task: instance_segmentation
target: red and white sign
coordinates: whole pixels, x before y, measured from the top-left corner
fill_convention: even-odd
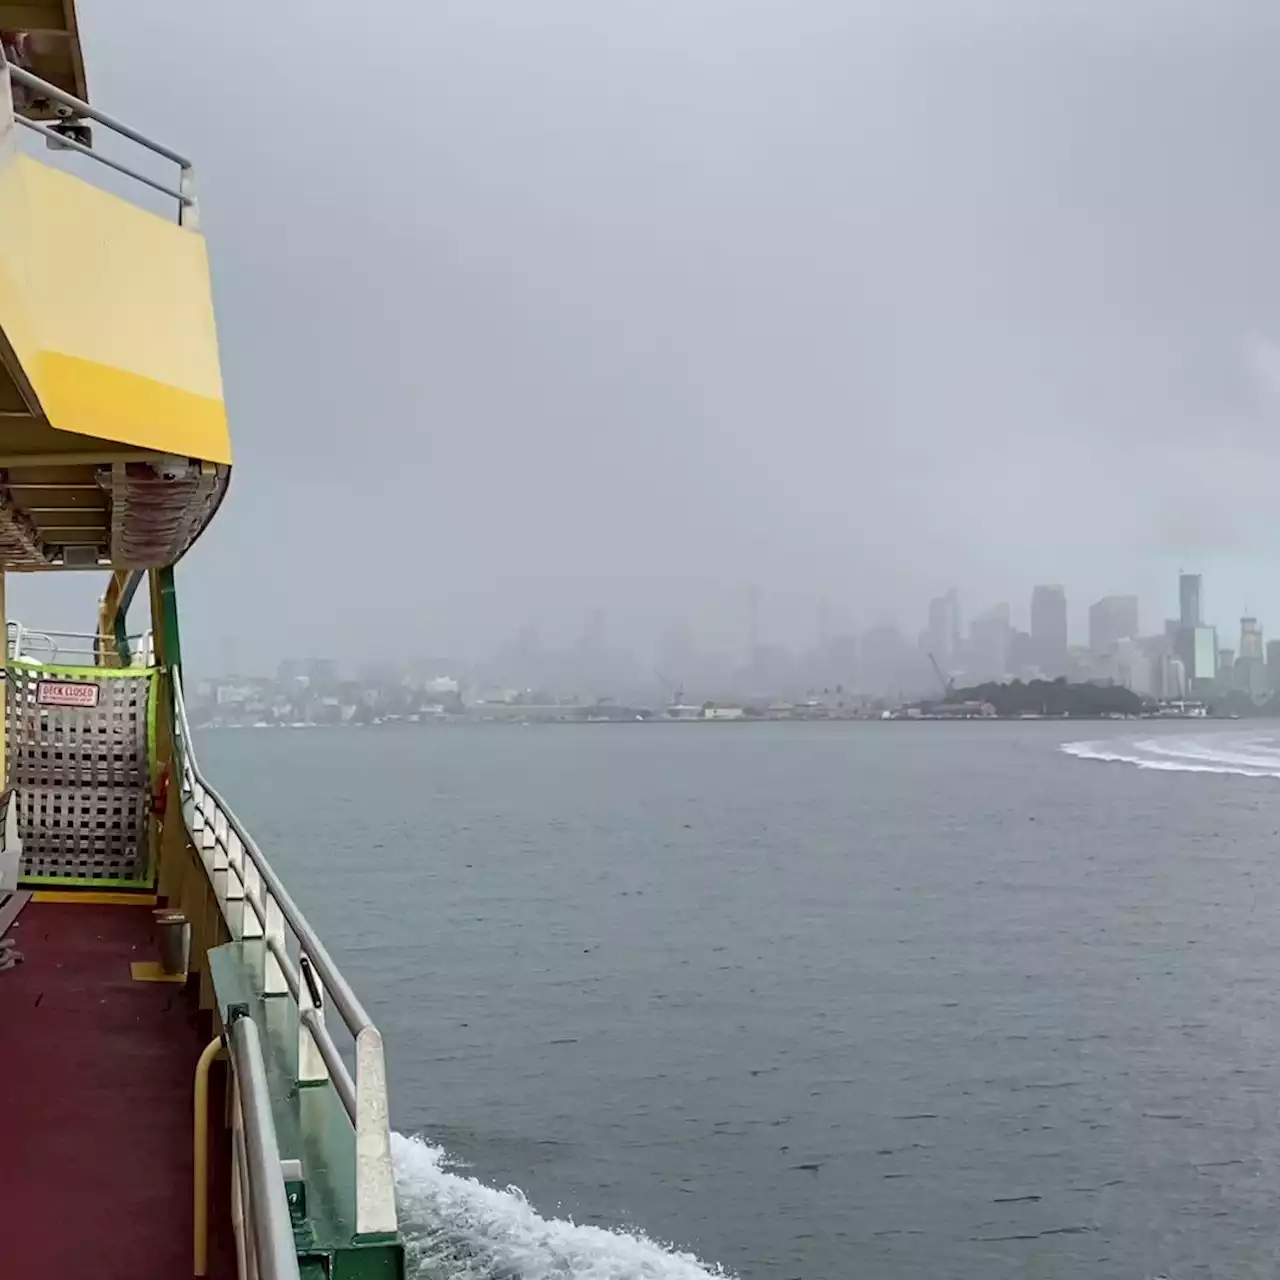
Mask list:
[[[101,691],[98,683],[40,680],[37,683],[37,693],[36,700],[39,705],[87,708],[97,707]]]

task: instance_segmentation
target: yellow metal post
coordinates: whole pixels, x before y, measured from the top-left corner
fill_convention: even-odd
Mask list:
[[[194,1127],[194,1190],[193,1209],[194,1231],[193,1254],[193,1276],[205,1277],[208,1267],[208,1192],[209,1170],[208,1106],[209,1075],[214,1061],[227,1055],[221,1037],[217,1037],[206,1046],[197,1062],[195,1078]]]
[[[98,665],[106,667],[116,667],[120,665],[115,634],[115,622],[127,573],[119,570],[112,573],[99,606],[98,631]]]

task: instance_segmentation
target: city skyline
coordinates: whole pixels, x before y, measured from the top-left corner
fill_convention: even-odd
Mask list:
[[[396,44],[319,6],[309,15],[310,57],[298,60],[270,29],[248,42],[232,9],[187,20],[157,0],[142,0],[126,39],[102,6],[81,16],[98,92],[120,114],[200,155],[237,466],[217,528],[178,568],[189,663],[216,670],[221,636],[240,626],[240,662],[262,670],[293,649],[314,649],[356,666],[376,630],[430,652],[487,654],[531,617],[558,643],[572,643],[586,607],[606,610],[613,634],[646,649],[668,614],[695,615],[728,584],[758,583],[760,638],[798,648],[813,644],[815,600],[824,595],[860,631],[892,619],[914,636],[927,600],[958,584],[968,612],[1008,598],[1020,630],[1035,582],[1066,586],[1072,642],[1086,635],[1088,604],[1111,594],[1136,593],[1152,617],[1174,616],[1168,592],[1181,563],[1211,582],[1208,620],[1224,630],[1252,611],[1271,635],[1280,621],[1280,521],[1268,494],[1280,412],[1280,331],[1272,251],[1280,185],[1246,140],[1276,89],[1274,22],[1217,6],[1166,6],[1140,29],[1154,55],[1113,77],[1117,7],[1073,8],[1069,41],[1011,5],[999,40],[982,41],[952,4],[924,49],[914,39],[916,7],[813,4],[798,25],[787,7],[754,7],[727,25],[699,6],[679,6],[659,25],[641,8],[559,6],[568,33],[541,61],[506,57],[528,34],[509,6],[457,23],[449,7],[412,6]],[[413,134],[427,160],[406,166],[397,130],[359,139],[363,184],[334,192],[303,138],[292,162],[242,146],[253,122],[221,85],[229,59],[247,75],[271,73],[300,117],[326,111],[326,89],[354,60],[395,61],[387,112],[412,118],[411,90],[425,74],[459,127]],[[78,583],[39,578],[12,583],[11,613],[33,627],[88,628]],[[355,492],[377,535],[315,553],[297,513],[301,503],[341,507]],[[684,105],[679,130],[654,106],[658,85]],[[264,229],[287,229],[288,253],[262,254]],[[1114,191],[1139,154],[1153,179]],[[711,81],[690,49],[718,50]],[[608,74],[613,114],[599,112],[601,74]],[[1067,173],[1075,199],[1047,200]]]
[[[756,586],[728,587],[696,609],[666,613],[638,622],[633,615],[620,627],[617,613],[595,604],[576,616],[548,620],[535,616],[509,626],[497,644],[476,646],[471,656],[477,660],[535,635],[541,644],[561,648],[593,648],[618,642],[647,659],[659,656],[673,634],[682,632],[701,646],[718,651],[747,653],[754,643],[804,651],[833,638],[856,636],[894,627],[914,643],[927,631],[934,635],[930,648],[940,658],[973,622],[996,610],[1006,614],[1011,629],[1033,635],[1036,592],[1059,593],[1067,647],[1089,646],[1093,611],[1099,604],[1133,609],[1139,621],[1139,634],[1156,635],[1169,620],[1184,618],[1177,586],[1180,578],[1201,578],[1200,616],[1221,634],[1236,634],[1241,617],[1256,617],[1265,633],[1272,630],[1266,617],[1250,607],[1250,594],[1242,593],[1238,610],[1222,608],[1218,593],[1204,591],[1205,574],[1180,573],[1156,605],[1136,591],[1084,595],[1063,582],[1027,583],[1020,591],[986,597],[972,596],[956,583],[945,584],[936,598],[923,597],[916,610],[880,610],[858,617],[857,601],[842,601],[838,592],[829,590],[788,611],[788,624],[780,627],[771,612],[773,597]],[[291,657],[332,656],[332,646],[307,647],[294,644],[279,652],[241,665],[266,670]],[[226,671],[228,651],[237,656],[246,648],[243,637],[223,631],[218,632],[216,661],[201,666]],[[449,651],[449,646],[417,644],[414,651]],[[362,645],[365,656],[345,665],[359,665],[377,646]],[[1205,610],[1204,595],[1220,604],[1216,610]],[[375,661],[394,656],[391,650],[372,653]],[[935,615],[947,637],[936,639]]]
[[[1255,614],[1243,614],[1223,627],[1204,623],[1207,596],[1203,574],[1181,573],[1165,597],[1177,607],[1144,610],[1136,593],[1106,595],[1086,605],[1086,634],[1070,627],[1071,591],[1062,583],[1033,583],[1021,613],[1004,600],[966,613],[961,589],[955,586],[921,604],[924,626],[916,630],[886,621],[860,628],[825,595],[815,603],[813,635],[807,644],[789,645],[772,637],[761,622],[762,591],[746,588],[739,617],[714,631],[710,644],[689,618],[674,618],[648,649],[614,636],[607,611],[595,606],[584,611],[579,633],[565,643],[527,621],[492,653],[398,659],[371,654],[359,670],[361,679],[380,685],[451,682],[451,687],[530,689],[586,701],[650,695],[661,688],[676,702],[684,692],[764,698],[835,688],[870,697],[920,695],[950,684],[1040,678],[1114,683],[1155,698],[1240,693],[1260,702],[1280,684],[1280,650],[1267,641],[1265,628]],[[314,656],[281,660],[276,679],[286,688],[302,668],[327,670],[327,683],[339,681],[339,663]],[[234,654],[238,646],[228,640],[223,653]]]

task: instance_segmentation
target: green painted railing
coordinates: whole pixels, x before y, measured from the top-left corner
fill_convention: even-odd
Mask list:
[[[404,1261],[397,1223],[384,1054],[381,1034],[250,834],[199,770],[183,701],[180,674],[172,672],[175,770],[186,828],[213,890],[231,941],[210,950],[208,961],[214,996],[224,1027],[247,1015],[257,1028],[302,1275],[313,1262],[332,1280],[402,1280]],[[326,1020],[331,1008],[349,1039],[345,1057]]]

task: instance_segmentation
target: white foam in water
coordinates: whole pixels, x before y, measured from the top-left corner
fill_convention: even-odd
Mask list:
[[[446,1277],[450,1280],[694,1280],[731,1279],[721,1268],[706,1266],[692,1255],[663,1247],[641,1234],[607,1230],[539,1216],[516,1187],[498,1190],[449,1170],[447,1153],[423,1140],[392,1133],[392,1143],[401,1226],[409,1256],[409,1276],[417,1278]]]
[[[1146,769],[1176,772],[1227,774],[1256,778],[1280,778],[1280,746],[1274,733],[1219,731],[1201,734],[1194,737],[1122,738],[1066,743],[1060,750],[1079,759],[1127,764]]]

